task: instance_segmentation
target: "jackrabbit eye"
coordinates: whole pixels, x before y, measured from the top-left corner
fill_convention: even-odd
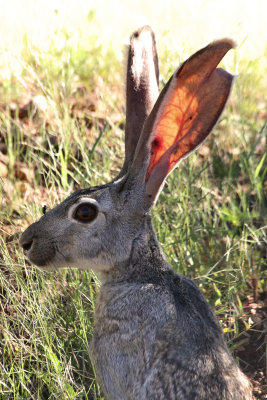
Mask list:
[[[74,212],[73,217],[75,219],[83,223],[88,223],[94,220],[96,217],[98,213],[98,212],[97,208],[93,205],[89,203],[84,203],[80,205],[79,205]]]

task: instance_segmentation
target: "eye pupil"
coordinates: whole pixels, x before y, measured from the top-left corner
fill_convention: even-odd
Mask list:
[[[96,218],[98,211],[97,213],[97,208],[91,204],[83,204],[79,206],[78,206],[74,213],[74,219],[75,219],[81,222],[87,223],[92,221]]]

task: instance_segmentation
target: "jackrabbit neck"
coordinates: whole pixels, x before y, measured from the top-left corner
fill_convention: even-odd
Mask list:
[[[132,246],[129,258],[125,261],[116,263],[113,268],[107,271],[101,272],[98,274],[100,279],[103,284],[110,283],[134,282],[145,283],[155,283],[165,272],[173,272],[167,261],[165,255],[158,242],[153,228],[150,215],[147,215],[144,221],[144,225],[139,230],[132,242]]]

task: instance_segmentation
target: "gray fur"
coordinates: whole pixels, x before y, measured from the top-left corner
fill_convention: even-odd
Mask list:
[[[22,235],[21,242],[27,256],[33,263],[43,268],[77,267],[94,269],[100,276],[102,283],[98,296],[95,310],[94,333],[90,348],[90,352],[98,380],[107,399],[114,400],[252,400],[249,382],[236,365],[226,345],[219,325],[214,314],[198,288],[190,279],[176,274],[168,264],[153,231],[150,214],[144,202],[146,162],[142,167],[144,171],[134,175],[130,169],[137,140],[128,139],[127,162],[124,166],[124,172],[109,184],[76,192],[29,227]],[[98,211],[97,217],[90,223],[82,223],[74,218],[74,212],[78,205],[84,203],[94,204]],[[128,133],[140,129],[138,119],[134,118],[133,127]],[[132,120],[128,113],[127,127]],[[145,32],[152,32],[149,27],[145,27]],[[141,28],[134,37],[142,34]]]

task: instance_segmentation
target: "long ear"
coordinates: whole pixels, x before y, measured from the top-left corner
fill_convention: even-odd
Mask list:
[[[227,52],[235,46],[232,40],[224,39],[212,43],[192,56],[186,61],[181,66],[173,75],[161,93],[150,115],[147,119],[137,147],[130,173],[131,178],[138,176],[138,184],[144,186],[145,208],[149,208],[156,199],[167,175],[176,167],[179,162],[199,146],[207,137],[213,129],[223,110],[230,93],[234,77],[222,69],[216,67]]]
[[[126,91],[126,119],[125,142],[125,161],[124,166],[120,174],[121,177],[127,170],[132,161],[136,148],[145,120],[150,113],[154,105],[159,93],[158,89],[159,79],[158,59],[154,34],[152,30],[149,26],[144,26],[133,33],[130,40],[128,55]]]

